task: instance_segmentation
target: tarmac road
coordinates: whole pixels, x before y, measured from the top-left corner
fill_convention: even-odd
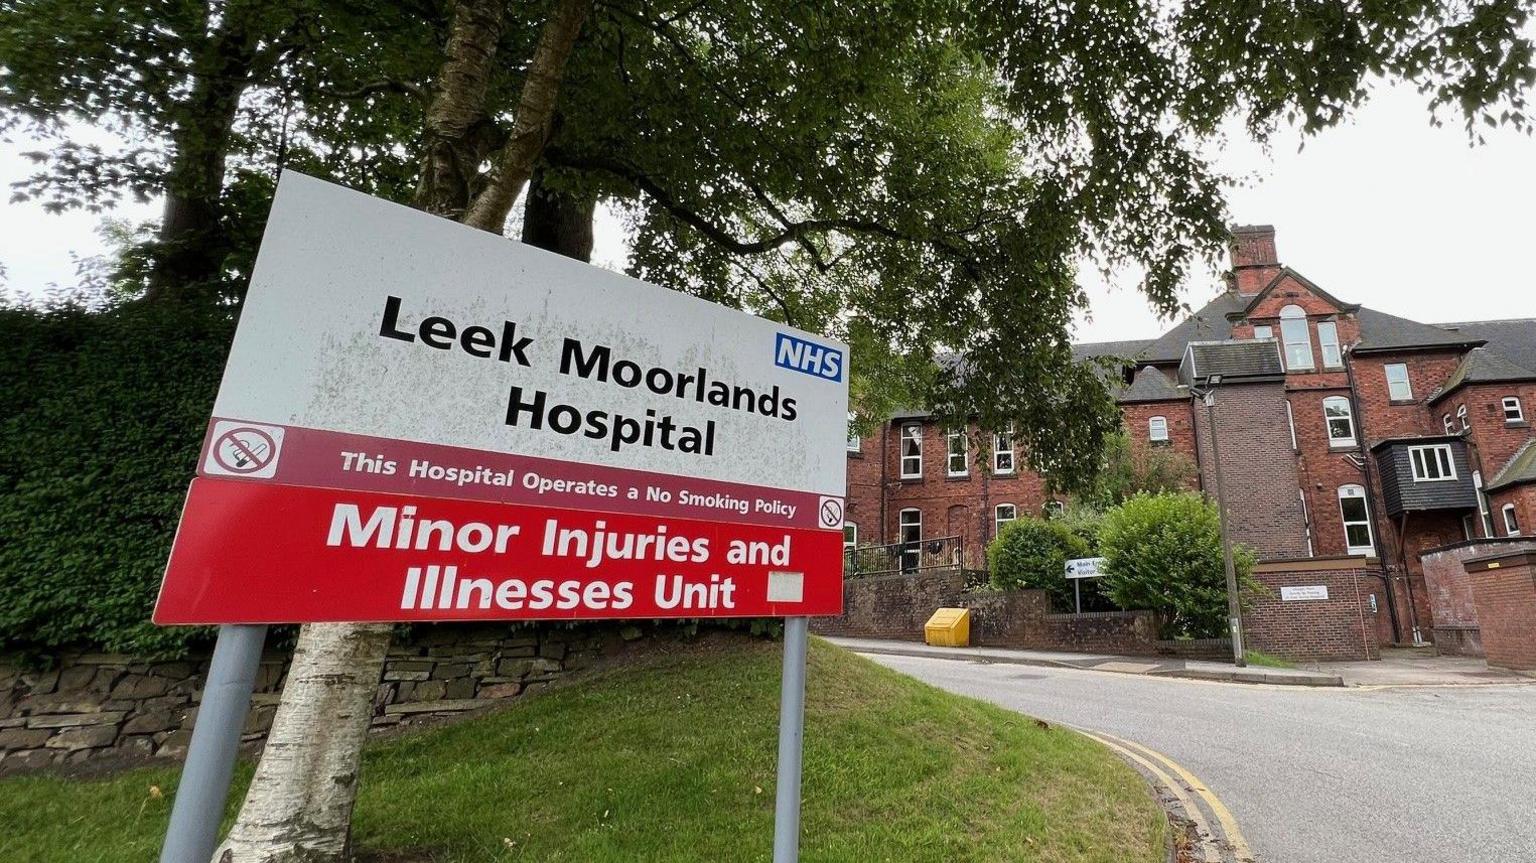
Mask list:
[[[1329,689],[1221,683],[1050,668],[889,655],[869,655],[872,660],[953,692],[973,696],[1049,721],[1105,733],[1160,751],[1199,777],[1231,811],[1259,863],[1428,863],[1528,863],[1536,860],[1536,684]]]

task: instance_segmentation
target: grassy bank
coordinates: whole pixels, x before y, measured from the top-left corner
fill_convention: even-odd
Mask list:
[[[676,861],[767,860],[771,844],[779,653],[777,645],[731,640],[644,659],[472,721],[375,742],[367,751],[355,836],[364,858],[417,861]],[[802,858],[807,861],[1161,861],[1165,822],[1142,779],[1106,751],[1075,734],[917,683],[822,642],[812,649],[807,723]],[[92,780],[40,777],[0,779],[0,859],[86,863],[153,859],[167,817],[177,772],[158,767]]]

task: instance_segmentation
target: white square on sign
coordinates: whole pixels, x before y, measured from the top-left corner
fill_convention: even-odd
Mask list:
[[[767,600],[771,602],[794,602],[803,602],[804,576],[802,572],[769,571],[768,577]]]
[[[220,420],[215,423],[207,453],[202,466],[202,475],[254,478],[272,478],[275,474],[283,440],[284,431],[283,427],[227,420]]]

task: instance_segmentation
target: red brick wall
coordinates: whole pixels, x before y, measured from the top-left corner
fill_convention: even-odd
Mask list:
[[[1234,540],[1256,549],[1261,558],[1291,558],[1307,556],[1304,521],[1297,491],[1297,476],[1281,388],[1279,383],[1222,386],[1217,390],[1214,412],[1220,435],[1220,450],[1230,530]],[[1204,488],[1214,497],[1216,490],[1212,444],[1204,404],[1195,413]]]
[[[1421,567],[1431,612],[1434,640],[1439,653],[1445,655],[1484,656],[1479,629],[1478,617],[1470,580],[1464,565],[1469,560],[1523,550],[1536,551],[1536,540],[1517,540],[1487,540],[1457,543],[1445,547],[1426,550],[1420,555]]]
[[[1314,553],[1319,556],[1342,556],[1348,553],[1338,495],[1339,487],[1346,485],[1359,485],[1370,489],[1365,473],[1351,458],[1362,459],[1367,457],[1359,447],[1331,447],[1322,404],[1326,398],[1349,395],[1347,388],[1326,387],[1289,389],[1285,395],[1291,405],[1298,446],[1297,462],[1298,488],[1305,493],[1312,530]],[[1371,501],[1373,536],[1379,554],[1382,545],[1381,507],[1378,499]],[[1360,431],[1357,422],[1355,435],[1358,442]]]
[[[1186,399],[1176,401],[1136,403],[1122,405],[1123,426],[1133,446],[1151,447],[1148,422],[1153,416],[1163,416],[1167,419],[1169,441],[1165,444],[1158,444],[1159,448],[1165,447],[1188,458],[1192,466],[1197,458],[1194,424],[1190,401]],[[1191,481],[1191,488],[1198,488],[1198,479]]]
[[[1467,568],[1477,609],[1485,655],[1490,666],[1536,672],[1536,556],[1524,554],[1516,556],[1506,556],[1495,560],[1469,561]]]
[[[1527,484],[1503,489],[1490,495],[1491,513],[1497,535],[1506,536],[1507,532],[1502,510],[1506,504],[1513,504],[1521,536],[1536,536],[1536,485]]]
[[[1478,385],[1465,387],[1437,404],[1438,414],[1455,413],[1458,405],[1467,405],[1471,429],[1467,436],[1468,441],[1474,448],[1475,458],[1485,482],[1490,481],[1524,444],[1535,436],[1531,423],[1536,406],[1536,383]],[[1526,420],[1513,424],[1507,423],[1503,417],[1502,400],[1506,395],[1520,398]]]
[[[1437,412],[1425,404],[1425,400],[1449,377],[1460,361],[1460,353],[1443,351],[1372,354],[1350,358],[1351,366],[1354,371],[1357,403],[1363,419],[1367,447],[1384,439],[1399,437],[1444,434],[1443,425]],[[1391,400],[1385,372],[1386,365],[1400,363],[1407,366],[1413,399],[1399,402]]]
[[[1375,616],[1385,613],[1384,605],[1377,614],[1370,611],[1367,597],[1380,581],[1372,576],[1369,568],[1346,561],[1301,561],[1261,565],[1255,576],[1270,592],[1254,598],[1244,620],[1247,646],[1278,656],[1303,661],[1332,661],[1370,659],[1380,657]],[[1282,586],[1326,586],[1329,597],[1325,600],[1282,600]]]

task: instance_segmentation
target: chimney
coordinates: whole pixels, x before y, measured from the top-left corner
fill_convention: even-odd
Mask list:
[[[1234,225],[1231,230],[1232,236],[1230,244],[1231,266],[1230,285],[1241,296],[1251,296],[1257,294],[1280,272],[1275,239],[1275,228],[1271,225]]]

